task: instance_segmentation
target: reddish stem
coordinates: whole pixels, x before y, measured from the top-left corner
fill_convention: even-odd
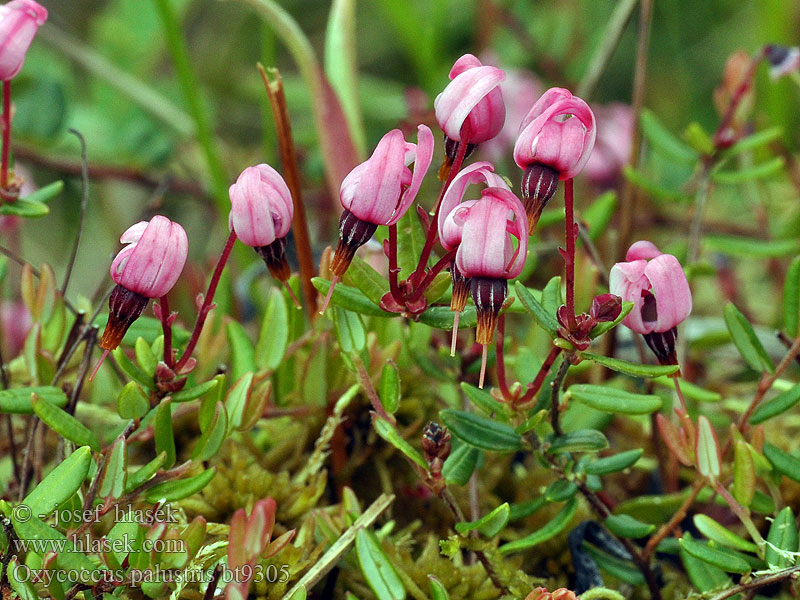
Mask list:
[[[11,80],[3,80],[3,101],[2,124],[2,150],[0,156],[0,189],[5,190],[8,186],[8,170],[10,141],[11,119],[10,109],[11,107]]]
[[[496,368],[498,383],[503,397],[507,402],[512,400],[507,383],[504,361],[504,335],[505,315],[501,314],[498,318],[497,328],[496,351]]]
[[[397,263],[398,258],[397,255],[398,250],[397,235],[397,224],[388,225],[389,233],[389,253],[388,257],[389,263],[389,275],[390,293],[395,302],[400,306],[404,305],[404,298],[399,286],[398,275],[400,270]]]
[[[164,339],[164,361],[168,367],[172,368],[174,365],[174,359],[172,347],[172,333],[171,326],[169,322],[170,313],[167,296],[166,294],[159,299],[160,308],[161,322]]]
[[[461,132],[462,139],[459,143],[457,153],[449,172],[446,180],[442,186],[435,205],[435,209],[433,218],[427,232],[426,239],[417,267],[409,278],[410,282],[418,281],[425,271],[427,263],[434,245],[438,239],[438,221],[441,202],[446,191],[461,168],[465,157],[468,145],[468,137],[467,132],[468,122],[466,122]]]
[[[444,255],[428,272],[425,277],[416,288],[412,295],[408,298],[408,302],[412,303],[420,299],[423,294],[430,286],[433,282],[436,276],[446,267],[451,264],[455,256],[456,250],[451,250]]]
[[[223,270],[232,250],[236,237],[235,231],[231,231],[211,278],[207,292],[204,298],[204,301],[198,313],[196,322],[189,342],[182,356],[173,369],[178,373],[182,369],[191,357],[196,345],[208,314],[213,307],[213,298]]]
[[[545,379],[556,359],[563,350],[555,345],[546,358],[535,378],[534,381],[528,384],[528,388],[524,396],[519,400],[519,404],[524,404],[534,398],[541,388]]]
[[[574,301],[575,285],[575,276],[574,272],[575,258],[575,230],[573,196],[573,178],[565,180],[565,218],[566,240],[566,255],[564,255],[566,276],[566,303],[568,323],[570,331],[574,331],[577,326],[575,314],[575,305]]]
[[[738,108],[747,92],[752,86],[757,68],[764,56],[764,47],[759,52],[754,55],[752,59],[749,67],[739,86],[735,91],[724,115],[713,137],[714,146],[717,150],[730,144],[731,140],[728,139],[728,130]]]

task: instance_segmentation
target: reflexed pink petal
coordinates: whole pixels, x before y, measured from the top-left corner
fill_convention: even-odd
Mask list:
[[[47,19],[47,10],[32,0],[14,0],[0,7],[0,80],[10,80],[21,70],[28,49],[38,29]]]
[[[465,55],[458,60],[451,71],[452,80],[434,102],[437,121],[450,140],[460,141],[463,124],[469,119],[470,130],[468,143],[480,143],[496,136],[502,128],[505,118],[505,108],[500,90],[498,86],[505,78],[505,73],[500,69],[490,66],[483,66],[478,59],[471,55]]]
[[[416,197],[422,182],[427,172],[433,157],[434,141],[432,131],[426,125],[418,125],[418,140],[414,162],[414,169],[410,185],[403,193],[401,200],[395,212],[394,216],[388,221],[387,225],[391,225],[399,221],[408,209]]]
[[[674,256],[667,254],[662,254],[649,261],[645,269],[645,275],[651,283],[651,290],[656,300],[658,319],[652,331],[661,332],[669,330],[685,320],[691,312],[692,306],[692,298],[688,282],[682,267]]]
[[[652,327],[645,326],[642,320],[641,311],[644,301],[640,292],[649,288],[650,282],[643,274],[647,263],[643,260],[638,261],[618,263],[612,267],[609,277],[609,289],[611,293],[621,297],[625,301],[634,302],[634,308],[624,319],[623,324],[635,332],[643,334],[651,331]]]
[[[661,255],[660,251],[652,242],[644,240],[640,240],[631,245],[626,254],[626,260],[628,261],[649,260]]]

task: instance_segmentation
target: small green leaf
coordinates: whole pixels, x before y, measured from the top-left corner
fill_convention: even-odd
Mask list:
[[[347,285],[359,289],[375,306],[379,306],[383,296],[390,291],[388,281],[383,277],[368,263],[355,255],[350,265],[343,278],[343,282]]]
[[[175,464],[176,458],[176,450],[172,423],[171,406],[171,400],[168,398],[161,401],[156,410],[154,429],[154,437],[156,453],[166,452],[166,456],[165,467],[170,467]]]
[[[619,537],[636,539],[646,537],[656,530],[655,525],[642,522],[626,514],[620,514],[618,515],[610,515],[605,521],[605,525],[611,532]]]
[[[432,600],[450,600],[450,598],[446,588],[444,586],[439,579],[438,579],[433,575],[428,575],[429,581],[430,581],[431,597]]]
[[[501,532],[507,524],[509,519],[510,511],[508,503],[504,503],[499,506],[476,521],[470,522],[460,522],[455,524],[456,531],[463,534],[476,530],[485,537],[492,538]]]
[[[356,288],[345,285],[339,282],[335,287],[331,299],[332,304],[367,316],[390,317],[396,316],[395,314],[384,311],[378,306],[372,303],[361,291]],[[330,287],[331,281],[318,277],[313,277],[311,282],[324,297],[327,293]]]
[[[436,329],[440,329],[448,331],[452,331],[453,326],[454,312],[445,306],[431,306],[419,316],[419,322]],[[459,322],[459,329],[467,329],[475,327],[477,323],[477,316],[475,307],[470,305],[462,311]]]
[[[241,427],[244,421],[244,415],[248,402],[252,394],[252,382],[255,375],[251,372],[246,372],[238,379],[230,389],[225,397],[224,406],[227,416],[228,433]],[[206,429],[207,425],[203,424]]]
[[[783,128],[780,126],[773,126],[758,132],[753,133],[742,138],[724,152],[725,158],[744,152],[749,151],[769,143],[779,138],[783,135]]]
[[[376,418],[373,423],[376,431],[383,439],[392,445],[407,457],[426,470],[428,469],[427,463],[421,454],[404,439],[393,425],[384,419],[380,418]]]
[[[68,398],[61,388],[50,386],[33,386],[35,387],[16,388],[0,391],[0,413],[21,414],[33,414],[34,410],[31,400],[34,394],[43,400],[59,408],[66,406],[68,402]]]
[[[152,377],[150,377],[129,359],[121,346],[112,352],[112,356],[122,370],[145,390],[154,390],[155,384]]]
[[[685,540],[692,541],[691,537],[687,532],[679,542],[679,553],[682,561],[692,583],[699,590],[703,592],[707,592],[728,587],[733,584],[724,571],[704,561],[700,560],[689,553],[684,549],[681,542]]]
[[[653,112],[647,109],[643,109],[640,119],[643,134],[656,150],[661,152],[665,156],[687,164],[694,164],[699,158],[698,154],[689,146],[669,131],[659,120]]]
[[[219,383],[219,379],[215,378],[198,385],[185,389],[171,395],[172,402],[175,403],[185,402],[199,398],[214,389]]]
[[[800,402],[800,384],[797,384],[766,402],[762,403],[753,413],[749,420],[749,423],[756,425],[766,421],[791,409]]]
[[[112,446],[109,456],[100,475],[100,484],[98,488],[98,493],[101,498],[119,498],[124,494],[127,476],[127,447],[125,437],[119,436]]]
[[[554,439],[550,445],[549,452],[553,454],[569,452],[594,452],[602,450],[608,447],[608,441],[601,431],[590,429],[584,429],[567,433]]]
[[[5,202],[0,205],[0,215],[13,215],[26,218],[36,218],[45,216],[49,214],[49,207],[45,204],[29,197],[24,198],[20,198],[13,202]],[[56,182],[59,184],[63,187],[63,182]]]
[[[145,492],[145,500],[153,503],[163,500],[167,502],[177,501],[190,496],[202,490],[211,480],[215,473],[215,467],[201,472],[197,475],[183,479],[167,481],[156,485]]]
[[[485,450],[499,452],[512,452],[522,448],[522,437],[509,425],[491,420],[469,412],[453,409],[440,410],[441,419],[452,433],[470,445]]]
[[[508,554],[533,547],[554,537],[563,531],[571,522],[577,511],[578,503],[576,498],[569,500],[557,515],[540,529],[520,539],[510,542],[499,547],[500,554]]]
[[[748,562],[740,557],[692,540],[685,537],[680,540],[680,547],[690,555],[702,561],[727,572],[743,574],[751,572],[751,568]]]
[[[160,452],[155,458],[132,473],[128,473],[125,489],[126,494],[130,493],[151,479],[166,461],[166,452]]]
[[[641,377],[656,377],[673,374],[679,370],[679,365],[648,365],[633,363],[619,359],[611,358],[587,352],[580,352],[581,358],[589,360],[615,371],[634,376]]]
[[[737,535],[710,517],[704,514],[695,514],[693,518],[696,529],[707,538],[712,541],[723,546],[747,552],[756,553],[758,549],[757,545]]]
[[[751,368],[759,372],[763,371],[774,372],[774,365],[749,322],[733,303],[729,303],[724,310],[724,319],[728,330],[736,347],[741,355]]]
[[[523,502],[510,505],[510,511],[509,522],[517,521],[529,517],[548,503],[547,499],[543,496],[540,497]]]
[[[519,280],[515,284],[516,294],[523,306],[531,315],[540,327],[546,331],[549,337],[553,338],[557,337],[557,331],[559,326],[554,314],[549,313],[539,301],[537,301],[527,288]]]
[[[228,430],[228,419],[224,404],[218,401],[216,404],[214,415],[210,423],[205,428],[192,453],[192,459],[198,461],[205,461],[215,456],[221,447],[226,438]]]
[[[773,521],[768,532],[765,559],[770,568],[783,568],[794,565],[794,558],[783,552],[796,553],[798,550],[798,531],[792,509],[787,506],[779,512]]]
[[[742,439],[736,441],[735,445],[734,464],[734,474],[733,495],[736,500],[745,507],[751,507],[756,489],[756,474],[754,461],[749,445]]]
[[[442,474],[447,484],[466,485],[475,469],[481,454],[480,450],[466,443],[460,443],[451,453],[449,457],[445,460],[442,470]]]
[[[398,409],[401,396],[400,380],[398,368],[392,361],[388,361],[384,366],[382,371],[379,389],[379,396],[382,404],[387,413],[392,414]]]
[[[416,268],[425,244],[426,236],[419,218],[414,210],[409,210],[397,223],[397,235],[398,239],[397,250],[397,263],[400,269],[399,278],[402,280],[408,278]]]
[[[646,582],[641,572],[630,563],[632,562],[623,560],[584,542],[582,547],[594,560],[599,568],[604,571],[623,582],[635,587],[645,586]],[[601,592],[602,588],[592,588],[598,590],[599,598],[603,598],[607,600],[617,600],[615,596],[610,595],[606,592]]]
[[[27,572],[19,569],[19,563],[16,556],[12,556],[8,564],[5,572],[12,590],[16,593],[21,600],[39,600],[40,597],[29,578],[24,577]]]
[[[763,447],[763,454],[778,472],[795,481],[800,482],[800,460],[767,442]]]
[[[285,298],[280,290],[274,288],[270,294],[262,322],[258,339],[255,350],[255,363],[258,368],[265,368],[273,371],[278,368],[285,354],[289,339],[289,323],[288,310]]]
[[[119,395],[117,402],[117,409],[121,418],[126,419],[140,419],[146,415],[150,407],[148,398],[135,381],[130,381],[124,386]]]
[[[360,352],[366,347],[366,331],[360,316],[355,312],[335,306],[333,308],[333,319],[337,334],[337,338],[340,346],[343,353],[348,354],[355,352]]]
[[[697,424],[696,441],[695,445],[696,465],[698,472],[705,477],[713,480],[719,477],[721,470],[719,443],[715,432],[708,419],[705,415],[700,415]]]
[[[134,346],[137,363],[148,377],[152,379],[155,373],[156,367],[158,363],[158,359],[153,352],[149,344],[142,337],[138,337],[135,342]]]
[[[382,548],[372,532],[362,528],[357,532],[355,545],[357,558],[363,575],[378,600],[404,600],[406,596],[406,591],[402,581],[396,569]]]
[[[506,405],[496,399],[484,390],[480,389],[465,382],[461,382],[460,386],[462,390],[475,407],[479,409],[488,416],[492,417],[498,414],[504,421],[507,417],[507,410]]]
[[[571,498],[576,495],[578,488],[574,482],[560,479],[549,485],[546,489],[544,494],[545,498],[548,502],[563,502]]]
[[[558,309],[564,302],[562,293],[561,280],[561,276],[553,276],[548,282],[542,290],[541,295],[541,304],[544,308],[546,312],[553,317],[554,319]]]
[[[37,516],[41,519],[46,519],[53,511],[70,498],[79,490],[86,477],[92,461],[91,451],[88,446],[82,446],[76,450],[67,458],[52,470],[24,499],[22,503],[28,507],[32,515]]]
[[[696,151],[703,155],[711,155],[714,150],[714,143],[711,137],[698,122],[691,122],[684,131],[682,135],[683,139]]]
[[[800,249],[800,242],[794,239],[763,240],[724,235],[710,235],[705,237],[704,244],[710,250],[734,256],[746,258],[779,258],[797,253]]]
[[[783,326],[785,331],[790,338],[795,338],[798,333],[798,323],[800,320],[800,256],[796,256],[792,261],[787,271],[784,285],[783,300]]]
[[[582,384],[570,386],[564,397],[570,396],[592,408],[605,412],[629,414],[634,415],[649,414],[660,409],[662,402],[658,396],[652,395],[636,394],[615,388],[597,385]]]
[[[757,165],[732,171],[722,171],[712,172],[712,178],[715,182],[723,184],[738,184],[759,179],[765,179],[770,177],[782,170],[785,164],[785,158],[778,156]]]
[[[101,447],[99,440],[89,429],[68,413],[33,393],[31,401],[34,411],[41,420],[45,424],[58,434],[79,446],[88,446],[94,451],[99,452]]]
[[[634,465],[643,454],[643,449],[634,449],[611,456],[598,459],[588,464],[585,468],[586,474],[600,475],[604,475],[621,471]]]
[[[255,349],[245,329],[238,321],[231,320],[226,323],[226,331],[231,351],[231,360],[232,372],[231,377],[234,381],[238,379],[245,373],[255,371],[256,367],[255,362]]]

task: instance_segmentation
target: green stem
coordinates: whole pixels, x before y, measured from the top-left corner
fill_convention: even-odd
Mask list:
[[[154,0],[166,35],[167,47],[172,57],[180,85],[192,117],[197,127],[197,138],[203,150],[211,176],[213,188],[219,209],[227,213],[229,208],[227,191],[229,184],[215,139],[210,116],[207,106],[203,100],[197,80],[191,66],[186,44],[176,15],[168,0]]]

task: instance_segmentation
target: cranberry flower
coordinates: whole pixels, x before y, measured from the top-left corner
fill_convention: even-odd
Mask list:
[[[588,160],[595,143],[596,131],[594,115],[586,102],[562,88],[551,88],[536,102],[522,122],[519,135],[514,150],[514,160],[524,172],[521,189],[532,232],[546,204],[555,193],[559,180],[570,179],[580,172]]]
[[[455,158],[457,143],[464,142],[468,144],[467,154],[476,145],[494,138],[502,130],[505,120],[505,106],[499,85],[505,78],[504,70],[491,66],[484,66],[473,54],[465,54],[455,62],[449,74],[451,81],[435,99],[434,104],[436,118],[446,137],[445,142],[447,154],[450,160]]]
[[[489,162],[481,161],[468,166],[459,172],[448,187],[441,201],[438,222],[439,237],[442,245],[448,251],[457,249],[461,241],[464,221],[461,217],[463,210],[475,204],[476,200],[462,201],[468,187],[474,184],[483,183],[488,187],[495,188],[509,189],[504,179],[493,172],[494,168]],[[470,280],[462,274],[455,262],[451,266],[452,292],[450,308],[454,313],[451,347],[451,356],[455,356],[455,349],[460,313],[464,310],[470,289]]]
[[[340,188],[340,200],[344,210],[340,218],[339,227],[340,239],[332,261],[330,269],[334,277],[328,295],[323,304],[322,313],[327,306],[334,286],[343,276],[350,264],[357,249],[370,239],[379,225],[395,225],[408,210],[415,198],[432,159],[434,145],[433,134],[426,125],[418,125],[418,144],[406,142],[401,131],[397,128],[385,134],[368,160],[355,167],[345,178]],[[407,166],[414,161],[413,173]]]
[[[122,234],[120,241],[128,245],[120,251],[112,262],[110,271],[112,279],[117,285],[112,292],[109,301],[109,319],[99,345],[107,352],[118,346],[128,328],[143,312],[149,299],[165,296],[178,280],[185,263],[188,251],[188,241],[185,231],[179,224],[157,214],[149,222],[143,221],[132,226]]]
[[[461,240],[456,253],[455,264],[464,277],[469,278],[472,297],[477,311],[477,324],[476,341],[484,346],[479,386],[483,386],[487,354],[487,346],[491,343],[497,318],[507,295],[507,280],[518,276],[521,272],[527,255],[528,237],[528,222],[523,205],[513,193],[504,188],[493,187],[483,190],[481,199],[473,202],[463,203],[451,212],[454,224],[462,227]],[[517,237],[518,243],[515,249],[512,236]]]
[[[681,265],[674,256],[661,253],[655,245],[648,241],[638,241],[631,246],[626,255],[626,262],[617,263],[611,268],[609,290],[623,299],[634,303],[634,307],[622,323],[635,332],[644,335],[645,339],[662,364],[677,364],[675,353],[675,342],[677,338],[677,325],[684,321],[692,310],[691,290]]]
[[[27,51],[38,29],[47,20],[48,12],[44,7],[32,0],[14,0],[0,7],[0,80],[7,81],[15,77],[22,68]]]
[[[287,282],[290,271],[285,255],[286,237],[290,231],[294,211],[291,194],[285,182],[279,173],[268,164],[260,164],[245,169],[229,189],[231,208],[229,216],[229,227],[244,244],[252,247],[263,259],[273,276],[281,282]]]

